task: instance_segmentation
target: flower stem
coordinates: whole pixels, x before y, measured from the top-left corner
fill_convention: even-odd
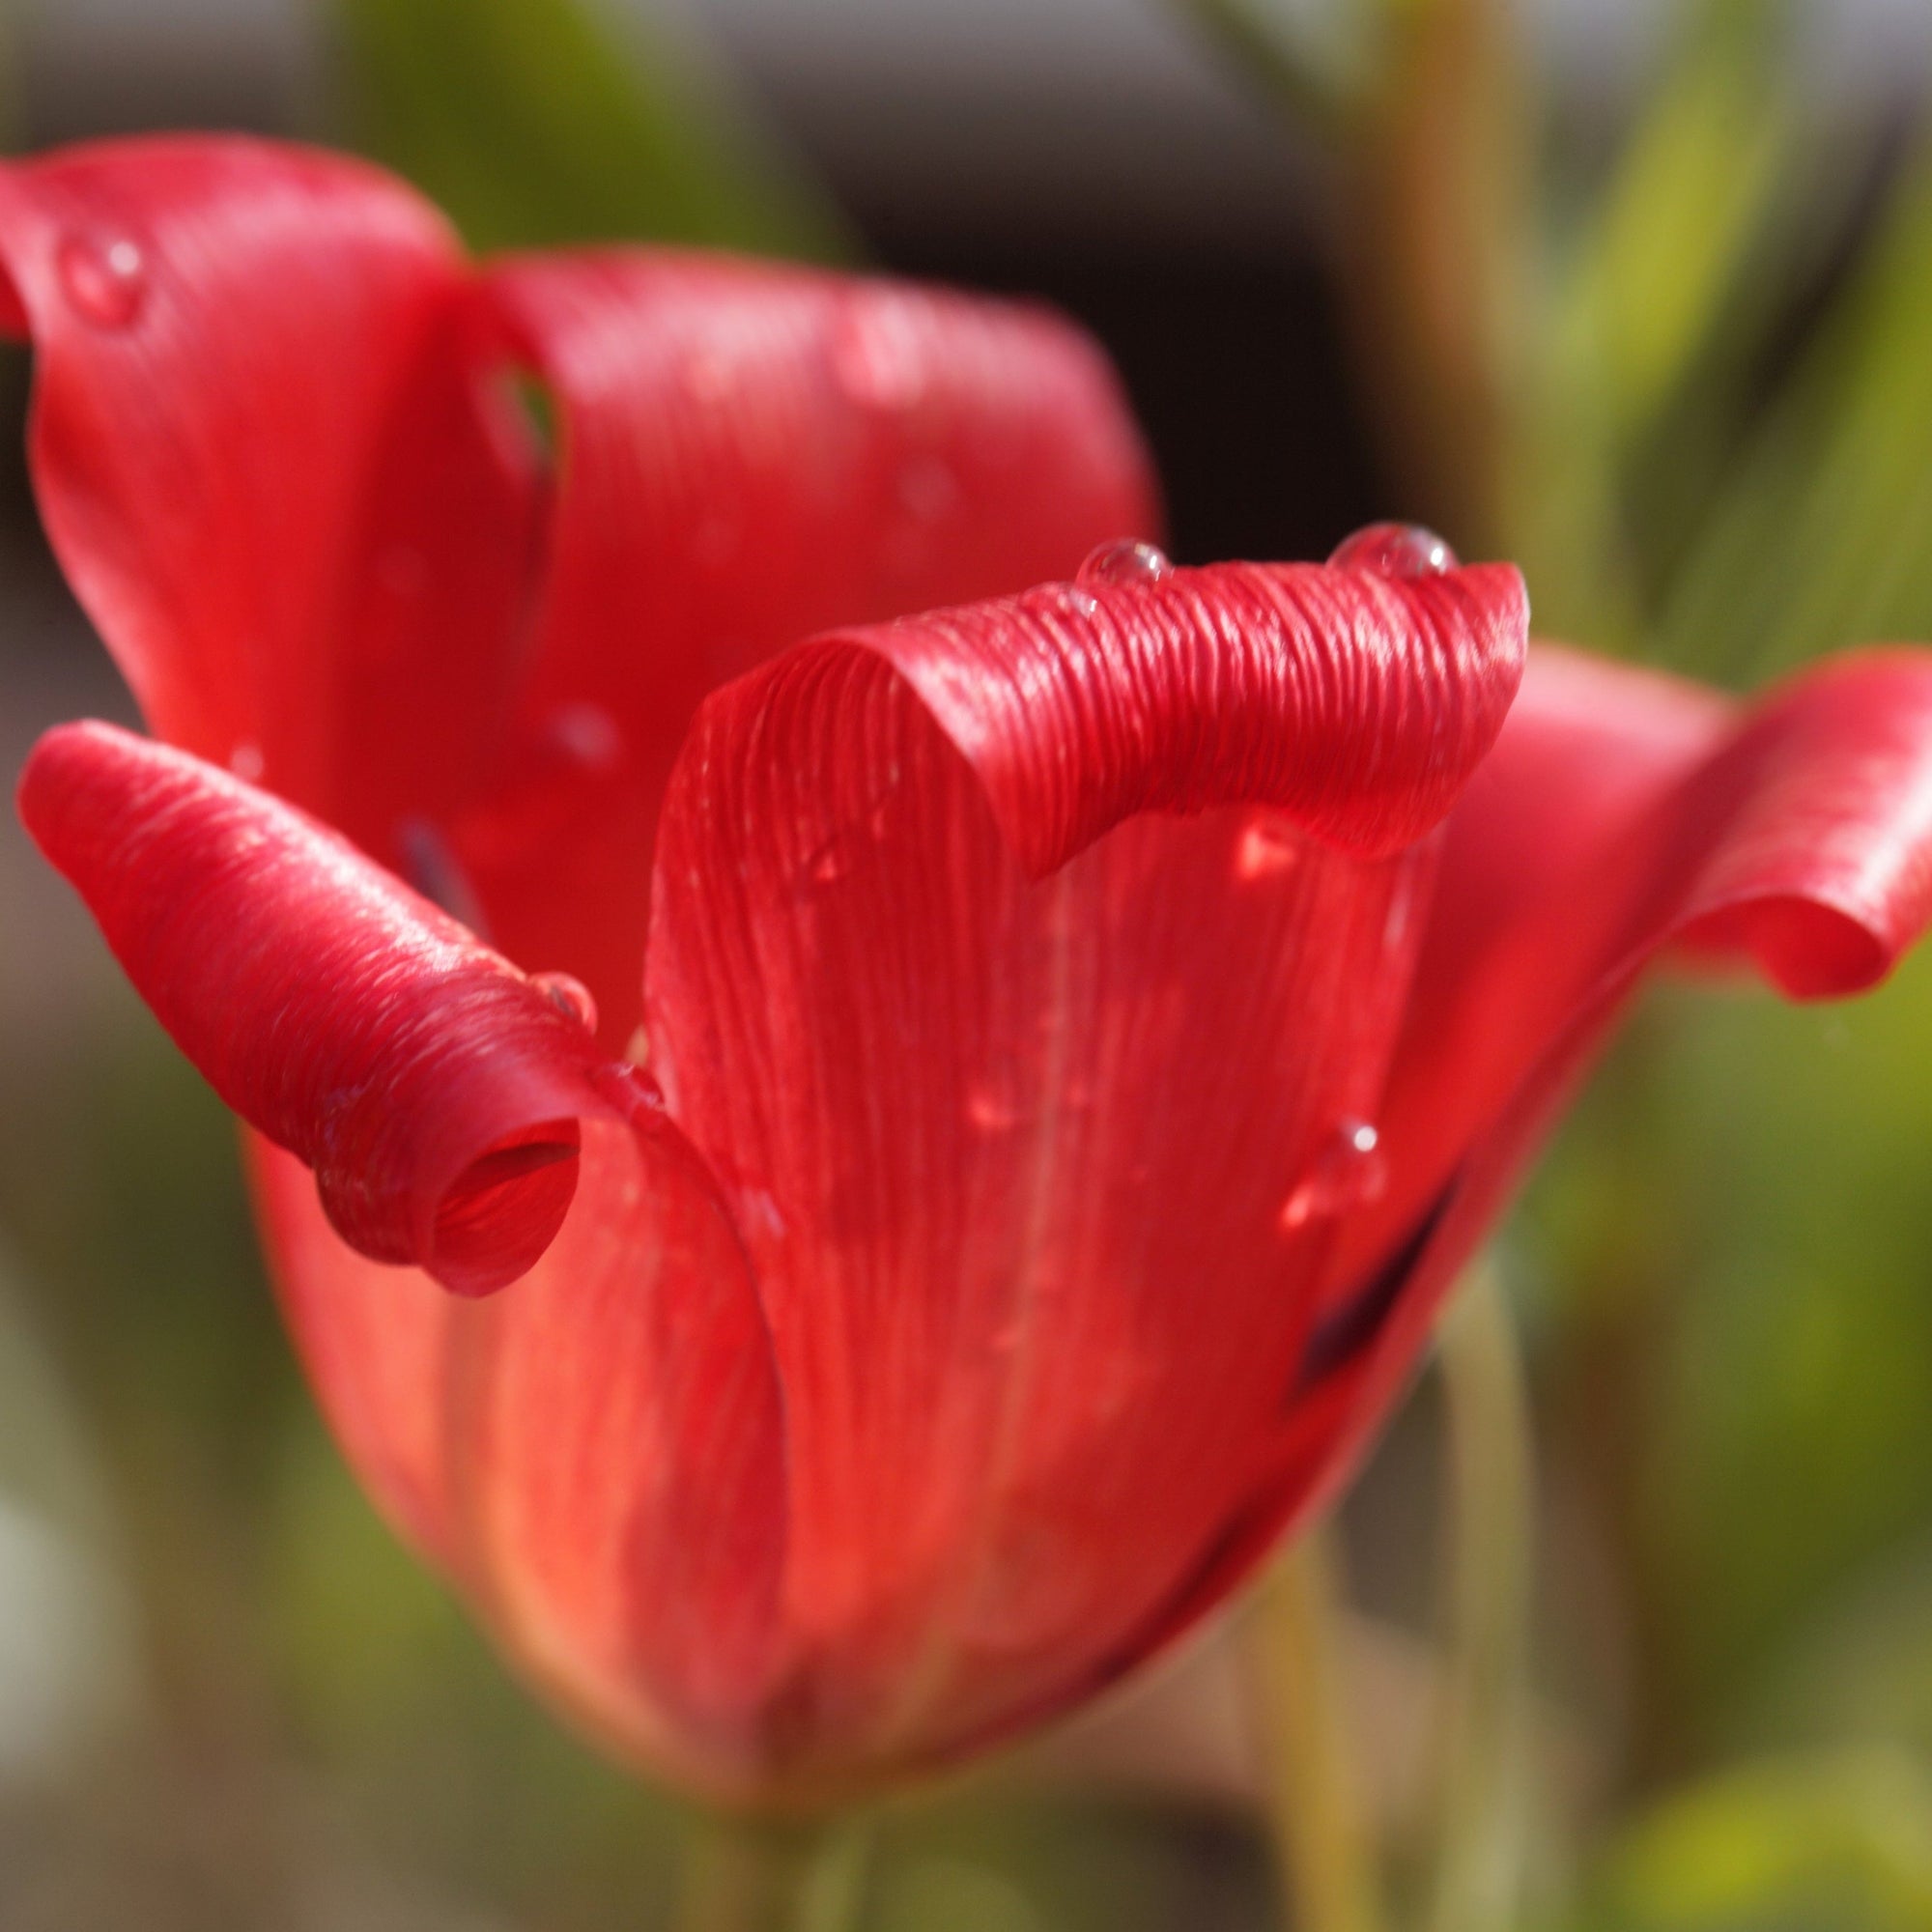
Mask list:
[[[674,1924],[675,1932],[855,1932],[862,1922],[872,1834],[869,1819],[848,1817],[821,1824],[718,1818],[699,1823],[692,1833]]]
[[[1510,1312],[1493,1266],[1484,1263],[1471,1272],[1442,1328],[1440,1347],[1449,1455],[1449,1633],[1435,1761],[1438,1805],[1437,1848],[1426,1920],[1430,1932],[1492,1932],[1514,1921],[1523,1856],[1524,1670],[1533,1536],[1532,1435],[1523,1375]]]
[[[1278,1564],[1258,1601],[1249,1629],[1271,1762],[1268,1767],[1270,1821],[1283,1889],[1297,1932],[1379,1932],[1384,1922],[1369,1826],[1362,1812],[1360,1782],[1350,1747],[1337,1557],[1326,1530],[1307,1531]]]

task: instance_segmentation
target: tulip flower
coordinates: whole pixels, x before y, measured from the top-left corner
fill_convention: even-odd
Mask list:
[[[625,1756],[727,1799],[810,1804],[958,1759],[1076,1706],[1199,1625],[1343,1482],[1415,1367],[1448,1288],[1654,957],[1752,966],[1802,999],[1872,985],[1932,918],[1932,656],[1900,649],[1831,662],[1750,703],[1527,640],[1520,578],[1383,526],[1319,565],[1168,566],[1141,446],[1101,357],[1068,326],[1027,308],[723,259],[631,250],[466,264],[437,216],[393,181],[344,160],[236,141],[106,145],[0,171],[5,311],[40,356],[31,459],[49,536],[156,733],[80,723],[43,740],[20,786],[23,816],[171,1035],[243,1120],[264,1240],[295,1341],[338,1438],[379,1504],[553,1701]]]

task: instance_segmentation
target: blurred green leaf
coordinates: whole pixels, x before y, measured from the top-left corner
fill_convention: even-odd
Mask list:
[[[1683,381],[1728,304],[1785,185],[1795,110],[1766,5],[1731,6],[1714,18],[1709,8],[1648,100],[1575,253],[1555,327],[1589,344],[1596,398],[1615,440],[1626,441],[1640,431]]]
[[[1733,1770],[1668,1801],[1625,1836],[1606,1864],[1586,1921],[1592,1932],[1923,1932],[1932,1926],[1932,1779],[1904,1756],[1875,1752]]]
[[[691,50],[657,32],[646,44],[625,47],[585,0],[327,0],[340,41],[351,129],[364,148],[413,181],[447,211],[474,247],[495,248],[594,240],[644,239],[710,243],[761,252],[825,258],[849,252],[848,233],[831,206],[753,126],[715,75],[698,71]]]
[[[1747,1737],[1796,1739],[1811,1744],[1841,1744],[1861,1740],[1880,1740],[1911,1748],[1932,1763],[1932,1546],[1921,1533],[1906,1541],[1899,1552],[1844,1591],[1823,1615],[1801,1626],[1787,1654],[1768,1667],[1744,1722]]]
[[[1782,668],[1830,648],[1871,637],[1932,634],[1932,148],[1926,149],[1907,175],[1864,261],[1792,382],[1736,465],[1734,488],[1687,565],[1680,590],[1665,611],[1661,643],[1670,662],[1738,673]]]

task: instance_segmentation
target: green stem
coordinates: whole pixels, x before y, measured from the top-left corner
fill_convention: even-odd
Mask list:
[[[1278,1564],[1255,1606],[1250,1636],[1267,1738],[1270,1823],[1283,1889],[1296,1932],[1380,1932],[1383,1920],[1370,1830],[1362,1810],[1360,1783],[1350,1747],[1346,1658],[1335,1552],[1325,1530],[1306,1532]]]
[[[820,1824],[717,1818],[694,1826],[674,1924],[675,1932],[855,1932],[862,1923],[872,1835],[869,1820],[847,1818]]]
[[[1442,1327],[1440,1349],[1449,1453],[1449,1634],[1436,1754],[1439,1838],[1426,1922],[1431,1932],[1493,1932],[1514,1922],[1523,1853],[1525,1702],[1524,1673],[1533,1537],[1532,1437],[1524,1379],[1509,1308],[1492,1264],[1473,1269]]]

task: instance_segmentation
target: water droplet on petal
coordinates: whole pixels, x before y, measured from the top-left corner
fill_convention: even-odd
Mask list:
[[[1282,820],[1262,816],[1247,823],[1236,841],[1234,867],[1236,877],[1248,881],[1281,876],[1294,869],[1301,856],[1301,845],[1293,828]]]
[[[1089,592],[1075,587],[1067,586],[1061,591],[1062,602],[1066,609],[1084,619],[1091,619],[1096,615],[1099,609],[1098,601]]]
[[[1279,1219],[1283,1232],[1293,1233],[1320,1219],[1336,1217],[1378,1196],[1386,1184],[1386,1163],[1376,1127],[1367,1122],[1353,1120],[1341,1122],[1293,1190],[1282,1208]]]
[[[769,1190],[759,1187],[746,1187],[736,1191],[735,1198],[740,1228],[746,1234],[771,1240],[782,1239],[788,1231],[787,1221],[776,1198]]]
[[[591,1069],[590,1078],[601,1094],[628,1118],[635,1120],[648,1114],[661,1114],[664,1110],[663,1091],[654,1078],[641,1067],[623,1062],[607,1062]]]
[[[249,783],[259,782],[265,771],[265,758],[261,746],[253,741],[243,740],[236,744],[230,753],[228,762],[230,771],[239,778]]]
[[[959,499],[959,486],[950,467],[935,456],[911,458],[902,468],[897,478],[897,492],[901,505],[916,520],[923,523],[936,522],[947,514]]]
[[[543,738],[570,763],[590,772],[605,773],[618,765],[623,753],[622,732],[611,715],[604,706],[588,702],[570,702],[557,706],[546,720]]]
[[[1414,579],[1445,573],[1458,567],[1458,559],[1448,544],[1438,535],[1420,526],[1387,522],[1371,525],[1350,536],[1334,551],[1328,561],[1332,567],[1361,570],[1391,579]]]
[[[965,1113],[969,1124],[981,1133],[994,1133],[1009,1130],[1017,1124],[1019,1117],[1017,1108],[1010,1096],[989,1084],[980,1083],[970,1088],[965,1100]]]
[[[691,552],[693,558],[700,567],[710,570],[723,569],[734,560],[741,547],[740,531],[736,521],[724,516],[710,516],[700,520],[691,535]]]
[[[926,384],[926,370],[922,346],[907,318],[895,307],[873,298],[854,302],[834,327],[829,352],[833,377],[849,400],[867,410],[889,412],[909,409],[923,397]]]
[[[572,976],[561,972],[543,972],[530,976],[530,984],[538,991],[563,1015],[588,1031],[594,1032],[599,1021],[594,997],[582,982]]]
[[[131,323],[138,314],[147,291],[147,265],[140,244],[125,237],[109,239],[71,236],[59,245],[58,268],[64,287],[74,307],[90,321],[103,327],[120,328]]]
[[[1076,580],[1079,583],[1122,588],[1146,588],[1157,584],[1172,571],[1170,561],[1158,548],[1146,542],[1123,540],[1103,544],[1089,554],[1079,568]]]
[[[730,359],[712,346],[700,346],[693,351],[682,365],[681,380],[686,393],[693,401],[702,405],[715,405],[728,395],[734,384],[735,375]]]
[[[413,815],[399,821],[394,831],[400,873],[416,892],[487,941],[488,933],[481,903],[467,870],[447,837],[428,818]]]

